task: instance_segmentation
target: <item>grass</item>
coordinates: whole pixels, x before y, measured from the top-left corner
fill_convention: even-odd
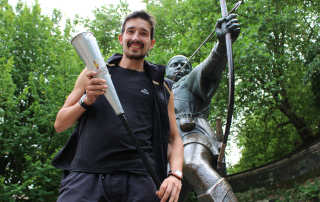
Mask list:
[[[304,183],[300,184],[297,182],[294,183],[293,188],[284,188],[275,190],[270,187],[271,189],[266,188],[252,189],[248,191],[241,193],[236,193],[238,200],[242,202],[276,202],[320,202],[320,176],[309,180]]]

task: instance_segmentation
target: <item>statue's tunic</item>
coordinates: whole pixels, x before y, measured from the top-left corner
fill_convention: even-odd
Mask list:
[[[210,91],[206,90],[209,88],[203,88],[201,85],[203,79],[210,80],[203,75],[203,63],[198,66],[189,74],[182,78],[176,83],[173,86],[174,99],[175,111],[176,119],[180,135],[182,137],[184,145],[192,143],[196,143],[201,144],[206,147],[211,151],[213,155],[219,155],[217,141],[214,130],[212,128],[207,119],[209,115],[210,111],[210,107],[211,99],[218,86],[220,79],[217,81],[211,81],[206,85],[211,85],[216,84],[214,89],[210,87]],[[184,132],[181,130],[180,125],[181,120],[188,117],[192,117],[192,118],[196,124],[194,129]]]

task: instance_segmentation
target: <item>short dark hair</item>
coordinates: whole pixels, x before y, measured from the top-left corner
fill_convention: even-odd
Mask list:
[[[151,34],[150,36],[152,41],[154,37],[154,29],[156,22],[153,16],[149,14],[145,11],[143,10],[139,10],[141,11],[135,11],[127,16],[124,21],[122,27],[121,32],[122,36],[125,30],[125,25],[127,21],[131,19],[140,18],[144,20],[145,20],[150,23],[151,27]]]

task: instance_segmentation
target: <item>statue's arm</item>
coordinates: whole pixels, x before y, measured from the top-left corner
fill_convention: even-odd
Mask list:
[[[227,32],[231,32],[232,43],[236,41],[240,33],[240,26],[237,19],[235,14],[230,14],[227,18],[219,19],[216,25],[216,30],[218,41],[213,48],[211,52],[207,58],[191,72],[186,80],[190,91],[197,97],[209,102],[216,91],[220,83],[221,77],[223,71],[226,66],[227,60],[227,54],[225,40],[225,35]],[[226,22],[225,24],[222,22]]]
[[[219,43],[220,42],[216,43],[208,57],[200,64],[194,69],[192,71],[188,76],[186,80],[189,90],[197,97],[204,100],[209,102],[216,91],[219,85],[221,79],[221,75],[226,65],[227,61],[227,57],[226,52],[223,48],[219,47]]]
[[[200,65],[202,65],[202,80],[210,82],[213,82],[220,79],[223,71],[226,66],[227,62],[227,54],[225,46],[223,43],[221,46],[219,42],[217,42],[209,55]]]

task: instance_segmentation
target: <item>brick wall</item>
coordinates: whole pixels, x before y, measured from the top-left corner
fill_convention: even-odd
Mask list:
[[[320,139],[312,144],[290,154],[280,159],[258,167],[253,169],[248,170],[238,173],[226,176],[227,180],[230,184],[235,192],[245,191],[251,188],[261,187],[265,186],[278,184],[278,183],[289,180],[308,173],[320,170]]]

